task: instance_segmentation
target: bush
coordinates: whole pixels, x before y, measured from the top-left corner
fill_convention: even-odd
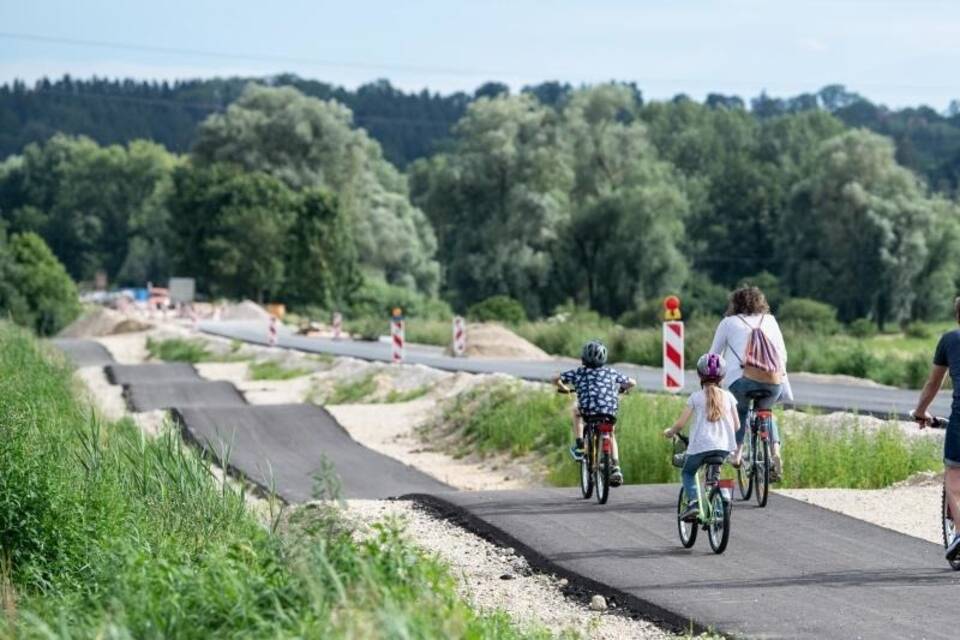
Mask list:
[[[407,318],[445,319],[449,320],[454,314],[446,302],[403,287],[388,284],[381,280],[368,278],[353,297],[353,302],[350,307],[344,314],[346,320],[353,318],[379,318],[386,322],[394,308],[399,307]]]
[[[907,337],[919,339],[928,339],[934,336],[934,332],[930,326],[919,322],[914,322],[905,327],[904,332]]]
[[[77,317],[81,310],[76,287],[63,266],[38,234],[25,233],[12,236],[9,245],[0,231],[0,311],[12,318],[16,323],[32,329],[40,335],[54,335]]]
[[[146,347],[152,358],[167,362],[180,362],[195,363],[214,360],[213,356],[206,348],[205,344],[198,340],[188,340],[177,338],[162,340],[158,340],[148,337]]]
[[[486,299],[471,306],[468,310],[467,314],[470,319],[481,322],[495,321],[511,324],[518,324],[528,319],[525,310],[521,303],[506,295],[498,295]]]
[[[837,319],[837,311],[831,305],[810,299],[802,298],[790,298],[782,304],[777,314],[778,321],[784,325],[824,335],[831,335],[837,333],[840,325]]]
[[[861,318],[851,322],[847,329],[850,335],[860,338],[867,338],[876,335],[877,331],[876,325],[871,321],[865,318]]]

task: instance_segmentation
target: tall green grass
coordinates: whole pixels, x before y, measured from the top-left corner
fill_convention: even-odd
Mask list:
[[[500,638],[541,637],[547,634],[518,631],[503,614],[477,614],[457,596],[453,578],[441,562],[416,550],[396,525],[386,523],[360,542],[332,508],[298,510],[266,527],[248,512],[242,491],[218,483],[197,451],[183,446],[173,431],[156,440],[146,440],[130,421],[104,424],[73,398],[70,371],[47,358],[33,338],[4,324],[0,327],[0,537],[6,609],[0,616],[0,636],[31,638],[211,638],[311,637],[316,638]]]
[[[785,475],[782,487],[818,487],[881,488],[918,472],[937,468],[941,465],[940,445],[934,441],[907,437],[893,424],[877,430],[868,430],[852,425],[833,428],[813,425],[810,418],[798,418],[785,425],[784,445]],[[459,428],[463,435],[458,453],[468,450],[484,453],[505,452],[518,456],[534,454],[543,456],[549,470],[548,481],[561,486],[572,486],[578,483],[578,468],[565,452],[572,439],[569,399],[553,392],[516,384],[499,384],[491,387],[482,387],[453,400],[444,410],[443,423]],[[623,397],[616,432],[625,481],[629,483],[660,483],[678,481],[678,473],[670,464],[672,444],[662,437],[662,430],[673,424],[682,411],[684,398],[630,394]]]

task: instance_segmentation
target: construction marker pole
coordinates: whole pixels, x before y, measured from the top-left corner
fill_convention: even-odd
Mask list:
[[[333,339],[337,340],[341,339],[342,335],[342,315],[338,312],[334,312],[332,316],[332,322],[331,320],[333,335]]]
[[[683,389],[685,381],[684,358],[684,325],[681,319],[679,299],[675,296],[669,296],[664,300],[663,347],[663,384],[665,392],[678,393]]]
[[[403,362],[405,353],[405,330],[404,319],[399,309],[395,309],[391,319],[392,362],[398,364]]]
[[[277,345],[278,339],[278,321],[276,316],[271,316],[269,324],[268,333],[268,342],[269,346],[273,347]]]
[[[191,319],[191,326],[193,332],[199,332],[199,316],[196,310],[192,306],[189,310],[189,314]]]
[[[466,351],[466,331],[464,319],[460,316],[455,316],[453,320],[453,335],[452,350],[454,355],[460,357],[464,356]]]

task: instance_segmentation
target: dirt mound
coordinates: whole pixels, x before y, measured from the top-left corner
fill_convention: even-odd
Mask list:
[[[468,324],[466,335],[466,357],[523,359],[532,360],[551,360],[551,356],[536,346],[499,324],[484,323],[480,324]],[[451,353],[449,347],[446,352]]]
[[[226,320],[249,321],[267,321],[272,316],[262,307],[253,301],[245,300],[238,304],[229,304],[223,307],[221,311],[221,319]]]
[[[82,315],[59,333],[60,337],[79,338],[105,336],[149,330],[153,326],[114,310],[103,307],[98,307],[95,309]]]

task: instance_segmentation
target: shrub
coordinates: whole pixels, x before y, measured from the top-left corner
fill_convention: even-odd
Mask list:
[[[152,358],[168,362],[182,362],[195,363],[213,360],[213,356],[206,348],[203,342],[196,340],[188,340],[177,338],[162,340],[155,340],[148,337],[146,347]]]
[[[914,322],[906,326],[904,330],[905,335],[911,338],[926,339],[933,337],[934,333],[930,326],[919,322]]]
[[[11,317],[18,324],[30,328],[41,335],[54,335],[78,316],[81,310],[76,287],[63,266],[40,236],[34,233],[25,233],[12,236],[9,245],[0,232],[0,310]]]
[[[837,311],[831,305],[811,299],[801,298],[790,298],[781,305],[777,314],[778,321],[785,325],[812,332],[825,335],[834,334],[839,330],[839,323],[837,319]]]
[[[498,295],[486,299],[471,306],[466,314],[473,320],[482,322],[495,321],[513,324],[518,324],[527,320],[526,311],[519,301],[504,295]]]
[[[395,307],[400,307],[406,317],[437,319],[450,319],[454,314],[446,302],[407,288],[388,284],[381,280],[368,278],[353,297],[353,302],[345,314],[346,319],[377,317],[386,321]]]
[[[859,338],[867,338],[876,335],[877,331],[876,324],[865,318],[853,320],[848,327],[848,332],[852,335]]]

